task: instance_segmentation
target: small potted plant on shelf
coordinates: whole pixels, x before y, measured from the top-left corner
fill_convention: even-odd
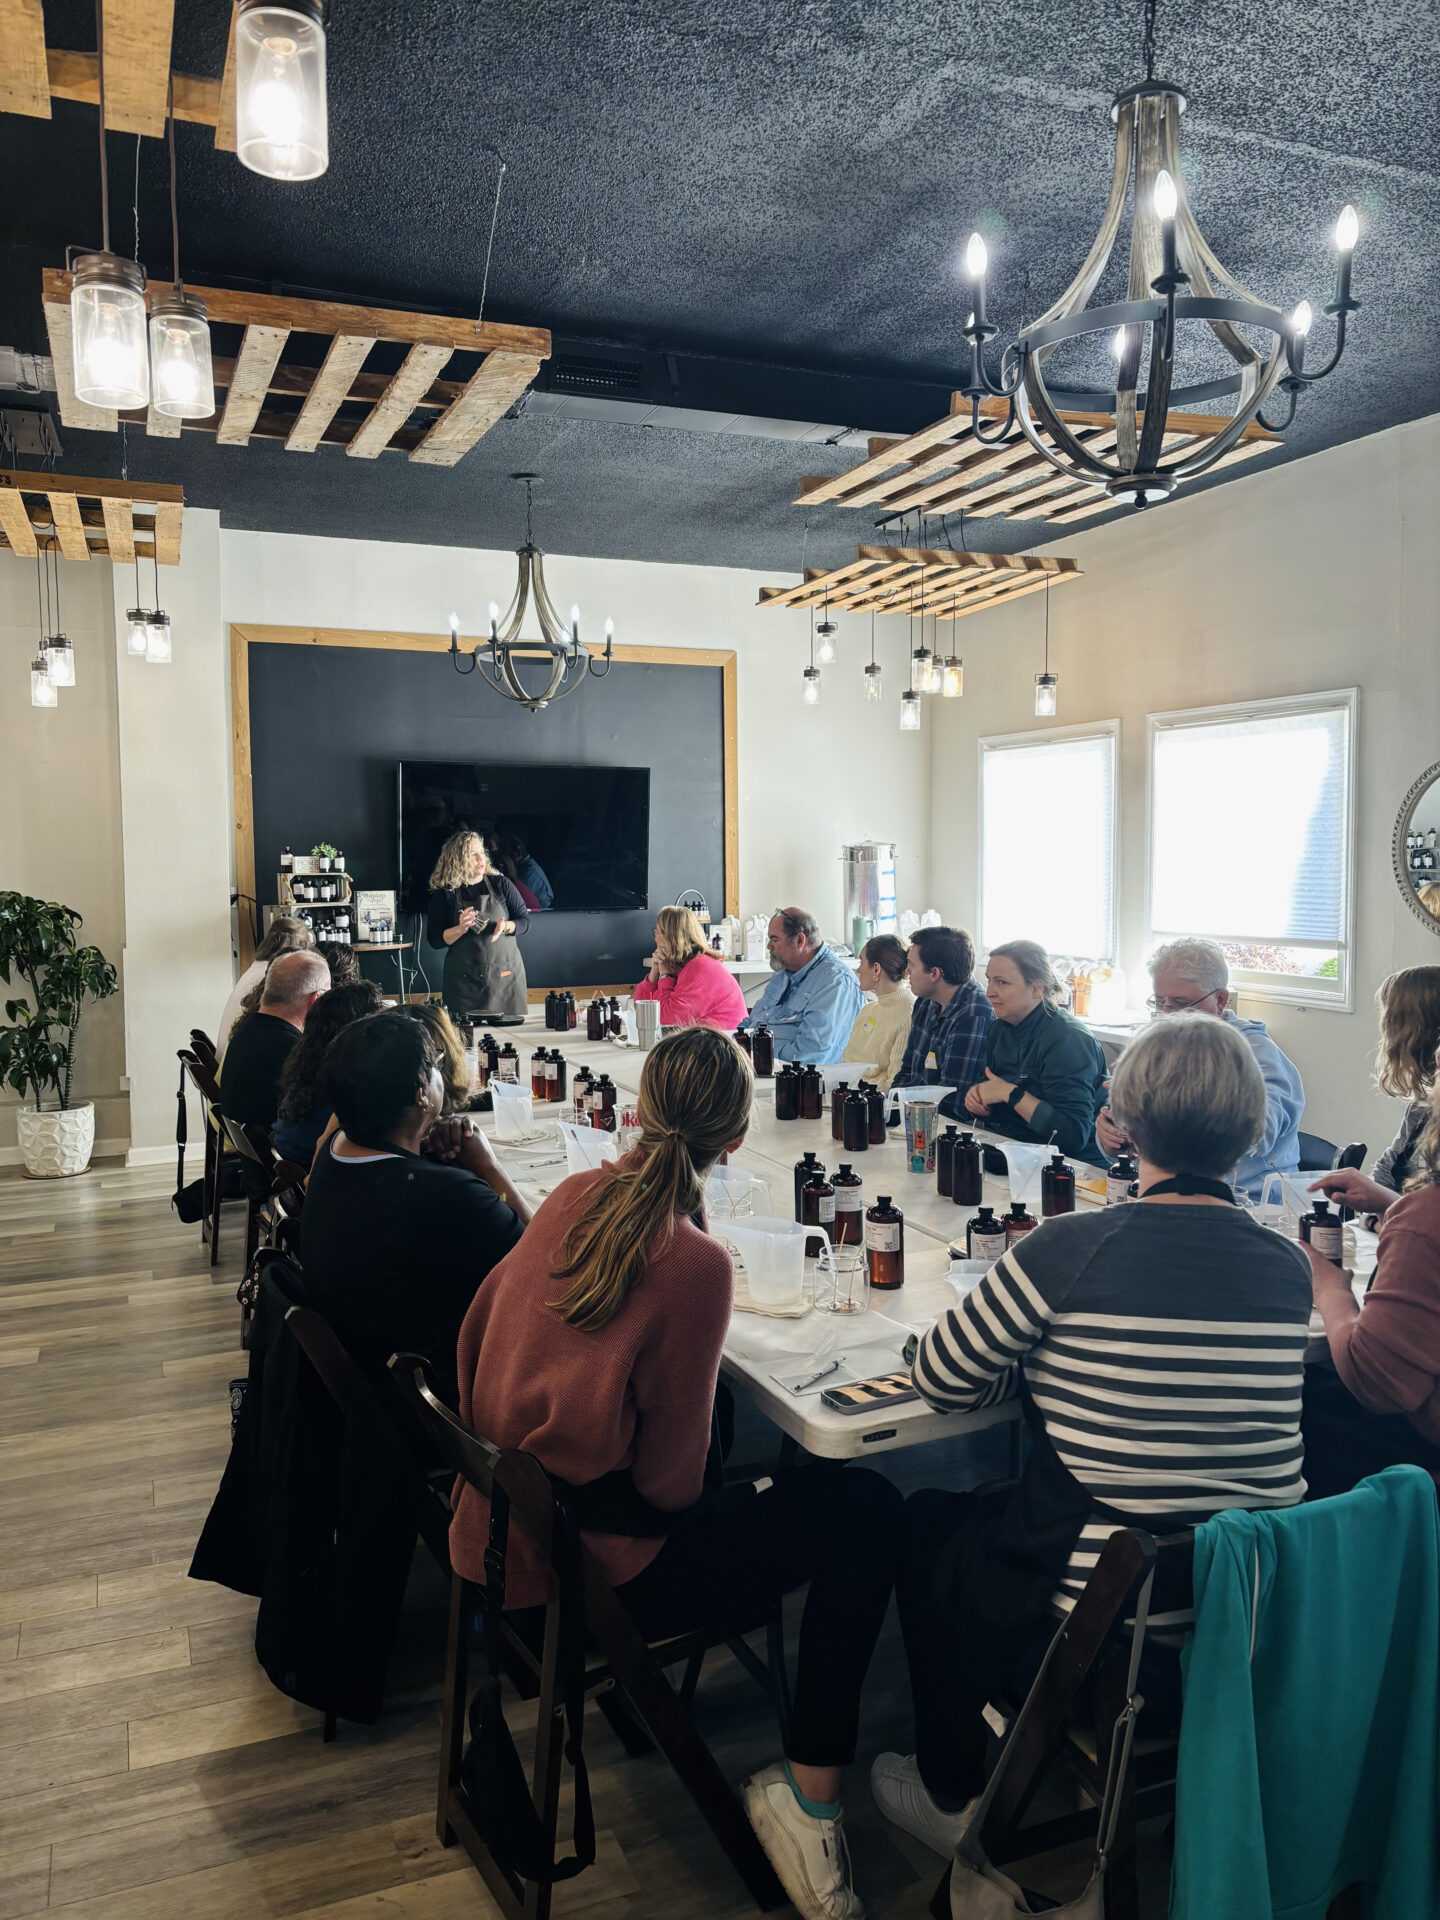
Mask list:
[[[316,860],[319,871],[323,873],[331,870],[333,859],[337,851],[329,842],[321,842],[312,847],[312,855]]]
[[[0,1025],[0,1076],[22,1099],[17,1114],[17,1134],[26,1173],[33,1177],[58,1177],[82,1173],[89,1164],[94,1142],[94,1103],[71,1104],[76,1036],[85,999],[106,999],[118,990],[117,971],[97,948],[76,943],[83,916],[71,908],[11,892],[0,892],[0,979],[10,986],[14,970],[33,1000],[11,999],[5,1004],[6,1025]]]

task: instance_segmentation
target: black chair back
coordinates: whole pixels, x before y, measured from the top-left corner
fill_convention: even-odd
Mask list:
[[[1333,1164],[1333,1170],[1349,1169],[1354,1170],[1362,1170],[1368,1151],[1366,1143],[1352,1143],[1339,1151],[1336,1155]]]
[[[1335,1145],[1321,1136],[1302,1131],[1298,1135],[1300,1172],[1323,1172],[1333,1169],[1337,1152]]]

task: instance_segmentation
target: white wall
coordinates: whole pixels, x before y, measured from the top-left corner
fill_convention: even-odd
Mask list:
[[[1440,677],[1435,666],[1440,597],[1440,419],[1432,417],[1096,530],[1057,538],[1049,550],[1076,555],[1086,578],[1051,595],[1051,665],[1060,675],[1058,725],[1121,718],[1120,960],[1131,982],[1142,980],[1147,716],[1151,712],[1352,686],[1359,687],[1355,1012],[1309,1011],[1251,999],[1243,1010],[1263,1019],[1301,1070],[1307,1089],[1306,1127],[1337,1141],[1388,1142],[1397,1111],[1368,1086],[1375,1036],[1374,992],[1387,973],[1402,965],[1440,963],[1440,943],[1404,908],[1389,870],[1390,837],[1397,808],[1410,782],[1440,757]],[[965,621],[966,697],[937,713],[931,814],[946,825],[934,839],[933,887],[946,915],[974,926],[977,907],[977,740],[984,735],[1033,728],[1033,677],[1041,666],[1042,595]],[[1266,822],[1257,818],[1252,843],[1234,850],[1238,859],[1264,859]],[[1055,821],[1056,847],[1062,858],[1066,821]]]
[[[579,603],[590,633],[613,616],[617,642],[630,645],[734,649],[738,657],[741,909],[746,915],[790,903],[812,907],[828,931],[842,935],[839,851],[844,842],[869,836],[898,842],[901,903],[924,907],[929,865],[929,740],[898,732],[896,706],[903,642],[890,638],[891,702],[877,709],[863,700],[859,625],[841,640],[841,660],[825,677],[822,706],[810,711],[800,705],[800,672],[808,657],[808,616],[757,608],[759,588],[775,576],[731,570],[547,556],[547,580],[558,607]],[[445,633],[452,608],[467,632],[482,632],[488,602],[509,600],[517,564],[512,553],[231,531],[222,532],[223,616],[229,622]]]
[[[124,899],[110,571],[106,563],[59,563],[60,612],[76,654],[76,686],[61,691],[56,709],[35,709],[29,705],[29,666],[39,644],[36,565],[0,553],[0,875],[0,886],[71,906],[84,916],[81,936],[120,967],[124,936]],[[79,1034],[73,1099],[95,1101],[97,1140],[111,1151],[122,1151],[128,1132],[124,1050],[124,996],[123,992],[86,1008]],[[19,1096],[0,1090],[0,1163],[18,1161],[14,1112]],[[0,982],[0,1003],[24,992],[14,979],[8,989]]]

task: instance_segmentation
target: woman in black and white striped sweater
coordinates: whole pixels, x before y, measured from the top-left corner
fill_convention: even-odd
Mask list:
[[[907,1552],[896,1587],[916,1707],[917,1756],[880,1755],[871,1774],[876,1800],[887,1816],[944,1854],[952,1849],[983,1780],[984,1706],[1083,1587],[1111,1530],[1131,1523],[1168,1531],[1199,1523],[1221,1509],[1290,1506],[1304,1497],[1299,1416],[1312,1283],[1303,1253],[1240,1210],[1223,1178],[1261,1134],[1265,1115],[1265,1088],[1249,1047],[1222,1022],[1179,1013],[1153,1022],[1125,1051],[1112,1079],[1111,1106],[1141,1156],[1139,1204],[1054,1218],[1019,1242],[923,1340],[915,1362],[914,1383],[934,1407],[968,1411],[1019,1393],[1031,1427],[1032,1450],[1018,1491],[987,1496],[925,1491],[907,1502]]]

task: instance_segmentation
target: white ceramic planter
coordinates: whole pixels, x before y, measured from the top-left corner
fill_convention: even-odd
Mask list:
[[[17,1110],[17,1134],[25,1171],[30,1177],[65,1177],[82,1173],[89,1166],[94,1142],[94,1108],[92,1103],[84,1103],[64,1110],[42,1111],[23,1105]]]

